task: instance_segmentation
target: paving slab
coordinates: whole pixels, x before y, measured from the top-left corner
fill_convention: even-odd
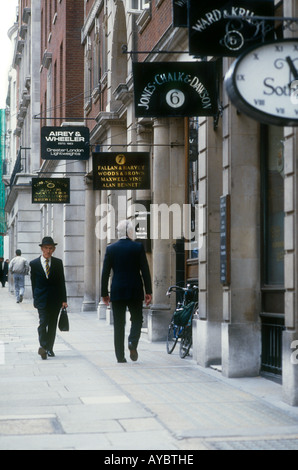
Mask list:
[[[113,327],[97,317],[96,312],[70,312],[70,333],[58,332],[55,347],[56,356],[43,362],[37,353],[38,347],[37,334],[38,318],[31,302],[27,299],[21,304],[17,304],[6,288],[0,290],[0,450],[100,450],[104,451],[151,450],[173,452],[213,450],[298,450],[298,410],[283,403],[281,386],[263,378],[227,379],[218,370],[204,369],[198,366],[190,356],[182,360],[177,349],[171,356],[167,354],[164,342],[150,344],[145,333],[141,338],[138,362],[131,362],[127,353],[128,363],[119,365],[115,359],[113,344]]]

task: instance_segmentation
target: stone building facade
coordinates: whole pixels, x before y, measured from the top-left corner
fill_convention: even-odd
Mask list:
[[[39,207],[31,205],[31,179],[40,168],[40,123],[32,118],[40,111],[40,82],[39,78],[40,60],[40,2],[35,0],[23,0],[19,2],[18,14],[15,24],[9,31],[15,46],[14,55],[12,59],[12,69],[10,75],[10,85],[8,93],[8,106],[7,110],[9,129],[7,146],[8,156],[7,176],[5,174],[6,190],[6,207],[9,242],[9,258],[13,259],[16,249],[20,249],[25,257],[30,260],[36,256],[40,235],[40,214]],[[26,278],[26,295],[31,295],[31,286],[28,278]],[[12,279],[9,288],[13,289]]]
[[[133,62],[194,62],[200,60],[188,54],[188,28],[173,26],[173,2],[169,0],[79,0],[76,16],[71,9],[72,1],[62,0],[58,2],[40,2],[38,83],[41,92],[38,99],[30,101],[40,108],[34,112],[43,122],[32,120],[37,125],[83,124],[90,128],[90,159],[84,162],[42,162],[37,148],[38,138],[27,147],[36,148],[30,171],[17,173],[18,184],[12,184],[7,206],[12,247],[20,231],[12,222],[22,207],[16,210],[14,194],[27,190],[30,215],[39,227],[30,238],[27,254],[33,253],[31,242],[37,243],[44,234],[52,235],[59,242],[57,254],[64,259],[71,308],[97,312],[100,318],[110,319],[110,311],[101,303],[99,286],[101,269],[106,246],[115,239],[115,223],[122,218],[134,216],[132,209],[138,202],[147,207],[164,205],[169,208],[200,205],[200,222],[195,226],[201,241],[199,249],[178,236],[174,227],[167,237],[155,237],[147,247],[153,282],[153,301],[149,309],[144,310],[149,341],[164,340],[174,304],[165,295],[168,287],[180,280],[199,284],[199,313],[193,321],[193,359],[203,367],[218,365],[226,377],[246,377],[264,374],[281,382],[286,403],[297,405],[297,310],[296,214],[297,210],[296,185],[297,127],[266,126],[237,111],[228,98],[222,81],[235,58],[223,57],[219,64],[219,115],[214,117],[135,117]],[[93,152],[127,152],[131,151],[149,152],[151,189],[137,190],[93,190]],[[36,208],[29,204],[29,177],[36,170],[37,174],[69,176],[71,180],[71,204],[62,206],[46,205]],[[230,245],[228,282],[221,282],[221,200],[226,201]],[[298,0],[275,1],[275,16],[298,18]],[[71,24],[74,36],[67,42],[67,24]],[[287,37],[294,34],[287,28],[282,34]],[[157,219],[151,218],[151,224],[158,224]],[[66,67],[62,74],[61,63]]]
[[[47,127],[69,125],[83,125],[84,66],[83,57],[83,49],[80,38],[81,27],[83,22],[84,6],[82,0],[63,0],[62,2],[46,1],[40,1],[41,40],[40,69],[40,110],[38,115],[40,128]],[[84,234],[85,212],[85,185],[84,181],[85,169],[85,162],[48,160],[42,159],[39,175],[45,177],[71,177],[71,192],[70,203],[66,205],[58,204],[44,204],[40,206],[41,235],[50,235],[58,243],[56,254],[63,259],[67,281],[67,290],[70,304],[74,310],[80,310],[84,293]]]

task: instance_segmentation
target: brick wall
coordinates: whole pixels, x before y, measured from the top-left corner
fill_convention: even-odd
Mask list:
[[[158,2],[154,0],[151,2],[152,7],[152,12],[151,19],[145,27],[140,33],[138,39],[138,48],[140,51],[145,50],[152,50],[168,29],[172,23],[172,0],[162,0]]]
[[[52,109],[48,111],[48,116],[57,118],[51,121],[49,120],[41,122],[44,125],[60,125],[65,117],[75,118],[83,116],[84,67],[84,51],[81,42],[81,28],[83,23],[84,13],[84,2],[81,0],[65,0],[61,3],[54,0],[41,0],[41,19],[42,23],[41,32],[41,42],[42,46],[41,55],[41,64],[46,51],[52,53],[51,68],[42,67],[41,72],[41,109],[45,117],[45,110],[50,106]],[[51,79],[48,78],[51,71]]]

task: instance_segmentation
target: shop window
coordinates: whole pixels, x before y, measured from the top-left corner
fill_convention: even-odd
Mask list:
[[[283,127],[268,127],[262,126],[261,130],[262,194],[262,258],[262,283],[261,330],[262,351],[261,358],[261,374],[271,379],[280,381],[282,373],[282,336],[284,328],[284,170]]]
[[[189,145],[188,172],[189,170],[188,179],[188,202],[191,206],[191,232],[194,233],[196,229],[195,208],[198,203],[198,127],[199,129],[198,117],[189,119]],[[189,253],[189,258],[193,259],[198,257],[198,251],[197,242],[193,242],[193,246]]]
[[[263,286],[279,287],[283,290],[284,282],[284,158],[283,127],[270,126],[262,129],[263,155],[263,169],[262,173],[263,187]]]

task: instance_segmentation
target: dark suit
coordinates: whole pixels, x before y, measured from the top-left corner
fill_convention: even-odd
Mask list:
[[[2,283],[2,287],[5,287],[6,281],[7,283],[8,269],[8,263],[3,261],[4,262],[0,262],[0,282]]]
[[[152,293],[151,277],[147,260],[144,248],[142,244],[126,238],[119,241],[107,247],[102,271],[101,290],[102,297],[108,297],[108,282],[111,271],[113,271],[113,275],[110,298],[112,306],[114,321],[114,337],[116,358],[120,361],[124,358],[124,340],[126,307],[129,308],[132,323],[129,337],[129,341],[136,349],[140,336],[143,319],[142,312],[142,308],[144,297],[144,288],[147,295]]]
[[[43,348],[47,351],[52,351],[56,335],[57,323],[60,310],[63,302],[67,302],[67,298],[63,265],[62,261],[60,259],[52,257],[49,278],[46,275],[41,262],[41,257],[40,257],[30,262],[32,290],[33,294],[34,307],[38,309],[40,324],[38,329],[40,345]]]

